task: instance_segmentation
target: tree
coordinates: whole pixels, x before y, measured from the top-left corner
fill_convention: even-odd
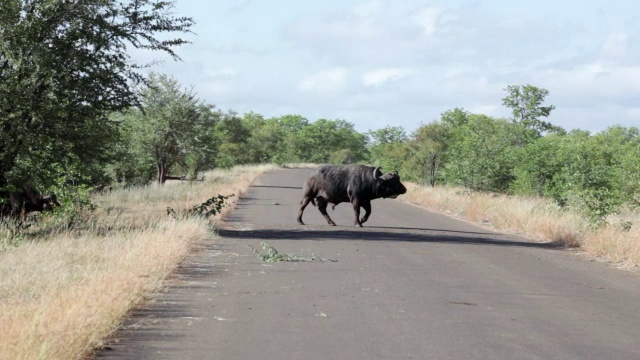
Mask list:
[[[539,88],[529,84],[525,85],[510,85],[503,89],[509,93],[502,100],[503,105],[512,109],[513,121],[518,124],[535,131],[538,136],[542,132],[559,130],[559,128],[541,119],[548,117],[555,106],[541,106],[545,98],[549,93],[547,89]]]
[[[439,176],[439,171],[442,166],[445,154],[447,150],[451,135],[451,126],[443,122],[433,122],[429,124],[420,126],[412,135],[412,144],[411,148],[414,149],[413,154],[410,158],[420,168],[424,171],[421,175],[428,180],[432,187],[434,187]]]
[[[615,126],[595,135],[583,130],[573,130],[567,134],[550,134],[538,139],[522,148],[514,171],[517,178],[512,185],[512,190],[518,194],[529,195],[542,195],[554,199],[560,206],[572,208],[586,216],[594,226],[604,225],[608,216],[618,211],[621,205],[626,204],[637,206],[640,193],[640,163],[638,159],[640,155],[640,138],[638,129]]]
[[[562,152],[563,146],[566,136],[561,134],[549,134],[545,136],[535,140],[520,149],[517,154],[518,158],[514,171],[516,178],[511,185],[511,191],[519,195],[534,196],[548,196],[559,201],[563,197],[558,191],[558,175],[562,169],[564,160],[559,156]]]
[[[281,148],[281,153],[274,156],[274,160],[278,160],[275,162],[301,162],[306,160],[302,158],[303,154],[307,150],[302,147],[306,146],[300,141],[301,137],[300,132],[310,124],[309,120],[300,115],[288,114],[274,119],[282,132],[282,139],[283,145]]]
[[[370,131],[366,135],[370,138],[369,143],[370,161],[374,164],[390,170],[397,170],[402,168],[402,166],[407,159],[408,150],[407,145],[408,137],[403,127],[397,126],[388,126],[381,129]]]
[[[252,151],[249,147],[248,142],[251,136],[251,130],[248,123],[238,116],[238,114],[232,111],[225,113],[219,111],[215,114],[218,119],[218,124],[216,130],[220,142],[220,146],[217,161],[217,165],[224,168],[228,168],[238,164],[244,164],[252,162]]]
[[[376,130],[372,130],[367,133],[367,135],[370,139],[369,143],[373,146],[389,144],[390,143],[397,143],[406,141],[408,138],[404,129],[400,126],[392,126],[388,125],[383,128]]]
[[[165,75],[160,75],[152,73],[149,80],[149,85],[140,92],[140,98],[141,108],[133,108],[124,113],[123,119],[123,125],[128,131],[128,140],[134,156],[142,162],[142,166],[155,166],[157,183],[163,184],[167,179],[173,178],[170,174],[171,169],[189,171],[195,175],[200,170],[206,167],[212,167],[211,160],[217,148],[213,132],[217,121],[211,111],[213,107],[199,100],[191,90],[181,89],[180,85],[176,80]]]
[[[613,152],[613,162],[611,170],[611,182],[613,187],[619,191],[623,201],[630,204],[635,207],[640,207],[640,129],[633,127],[627,128],[620,126],[613,126],[594,136],[597,143],[603,148]]]
[[[469,117],[470,113],[461,108],[453,108],[455,109],[445,111],[441,115],[441,123],[454,127],[464,125],[469,122]]]
[[[319,163],[327,163],[333,160],[339,162],[354,162],[364,159],[366,150],[366,141],[364,136],[355,130],[353,124],[341,119],[333,120],[319,119],[314,122],[302,127],[298,133],[298,156],[301,161],[305,161]]]
[[[117,124],[109,120],[108,113],[125,109],[139,103],[134,86],[145,82],[145,77],[138,71],[146,65],[134,63],[126,51],[131,48],[163,52],[178,60],[173,48],[186,43],[184,39],[167,37],[164,33],[188,32],[194,22],[189,18],[172,15],[173,1],[131,0],[112,1],[98,0],[74,1],[44,0],[3,0],[0,6],[0,115],[0,187],[19,186],[27,182],[48,187],[59,177],[74,172],[87,173],[96,166],[85,165],[109,162],[111,155],[108,150],[114,144]]]
[[[522,127],[504,120],[478,114],[468,114],[465,122],[451,128],[447,154],[448,160],[444,169],[446,180],[451,183],[462,185],[471,190],[504,192],[508,189],[513,178],[513,169],[515,162],[515,143],[522,137],[517,135],[521,133]]]

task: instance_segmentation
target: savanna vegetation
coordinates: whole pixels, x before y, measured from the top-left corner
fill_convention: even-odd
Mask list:
[[[415,183],[405,198],[424,205],[566,245],[581,247],[589,253],[634,265],[640,265],[640,129],[616,125],[595,134],[580,130],[567,131],[548,122],[555,106],[544,104],[549,91],[532,85],[508,85],[501,103],[513,112],[509,118],[498,118],[454,108],[409,132],[396,125],[361,133],[347,119],[309,119],[294,113],[268,118],[254,112],[239,114],[218,108],[172,77],[150,71],[153,64],[135,63],[129,50],[159,52],[178,60],[175,48],[187,42],[179,36],[193,27],[191,18],[175,16],[172,1],[129,0],[111,1],[3,0],[0,7],[0,231],[0,358],[21,359],[39,358],[58,359],[82,358],[116,327],[122,317],[161,282],[199,241],[212,238],[210,217],[218,215],[255,177],[271,167],[243,167],[248,164],[321,163],[342,164],[364,162],[399,171],[402,177]],[[14,216],[10,195],[26,186],[56,194],[62,206],[36,217]]]

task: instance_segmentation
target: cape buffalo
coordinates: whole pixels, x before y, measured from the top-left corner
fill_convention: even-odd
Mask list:
[[[36,191],[32,187],[25,185],[20,191],[0,192],[0,207],[2,216],[17,216],[21,214],[36,211],[40,212],[50,210],[55,206],[60,206],[60,205],[55,194],[50,194],[46,195]]]
[[[304,209],[310,202],[316,206],[330,225],[336,225],[329,216],[326,210],[328,203],[337,204],[344,202],[351,202],[355,213],[355,225],[362,227],[362,223],[367,221],[371,213],[371,200],[379,198],[395,198],[399,195],[406,193],[406,189],[402,183],[397,172],[383,174],[379,167],[374,168],[366,165],[353,164],[340,166],[324,165],[315,170],[305,182],[303,190],[303,196],[297,218],[298,223],[304,225],[302,218]],[[360,207],[364,208],[366,214],[360,219]]]

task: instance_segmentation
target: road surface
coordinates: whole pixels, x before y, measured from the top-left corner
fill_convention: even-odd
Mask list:
[[[257,180],[222,226],[219,239],[188,259],[163,292],[155,296],[148,306],[135,312],[107,350],[98,353],[100,359],[302,359],[306,360],[379,359],[640,359],[640,274],[609,267],[561,249],[509,235],[504,235],[395,200],[379,199],[372,202],[373,214],[363,229],[354,227],[350,204],[341,204],[329,213],[338,226],[328,226],[315,207],[308,206],[303,217],[307,226],[296,225],[295,218],[307,169],[284,169],[267,173]],[[260,249],[260,242],[267,242],[281,253],[333,261],[263,263],[251,249]]]

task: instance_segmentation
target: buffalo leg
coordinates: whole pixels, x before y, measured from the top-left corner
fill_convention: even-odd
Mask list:
[[[319,210],[324,217],[327,221],[329,225],[336,226],[336,225],[333,221],[329,216],[326,210],[328,204],[327,200],[323,197],[320,196],[316,198],[317,205]]]
[[[368,202],[365,202],[361,205],[364,210],[365,210],[365,214],[360,221],[361,224],[366,222],[368,219],[371,213],[371,203],[367,201]]]
[[[306,206],[312,201],[312,197],[310,196],[306,196],[302,199],[300,208],[298,214],[297,220],[298,224],[304,225],[302,218],[303,212]]]
[[[359,218],[360,216],[360,203],[356,200],[352,200],[352,203],[355,215],[355,225],[359,227],[362,227],[362,224]]]

